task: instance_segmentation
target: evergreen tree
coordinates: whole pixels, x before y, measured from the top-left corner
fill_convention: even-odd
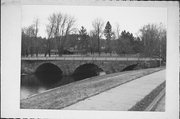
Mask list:
[[[79,32],[79,42],[78,46],[79,44],[79,48],[82,52],[83,51],[87,52],[88,48],[88,37],[86,29],[82,26]]]
[[[119,39],[118,38],[117,47],[116,49],[118,50],[116,52],[119,54],[133,54],[134,53],[133,49],[134,43],[134,37],[131,32],[130,34],[129,32],[125,30],[121,32],[121,35]]]
[[[109,21],[106,23],[106,25],[104,31],[104,35],[106,38],[106,45],[105,50],[106,54],[107,52],[111,53],[112,52],[111,48],[110,44],[111,46],[111,38],[113,34],[112,31],[112,27]]]

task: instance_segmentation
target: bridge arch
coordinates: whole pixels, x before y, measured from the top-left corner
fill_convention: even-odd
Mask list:
[[[35,73],[35,72],[39,66],[43,65],[45,63],[50,63],[55,65],[59,68],[61,69],[63,75],[68,76],[68,75],[72,75],[73,73],[79,66],[90,63],[91,64],[97,65],[99,68],[103,69],[103,73],[104,71],[107,75],[108,74],[116,72],[119,72],[123,70],[123,69],[129,65],[133,64],[138,63],[138,61],[134,60],[115,60],[57,60],[59,59],[52,60],[54,59],[46,60],[30,60],[26,59],[21,61],[21,73],[24,74],[31,74]],[[144,65],[144,60],[140,61],[139,61],[140,63],[137,68],[141,68],[156,67],[159,62],[158,62],[154,60],[150,61],[145,61],[149,64],[147,67],[145,63]]]
[[[82,64],[77,67],[74,71],[73,74],[73,78],[74,76],[75,80],[80,80],[94,76],[100,75],[98,74],[104,70],[97,65],[93,63],[84,63],[86,64]]]
[[[43,63],[38,66],[35,71],[35,74],[38,79],[44,84],[46,85],[47,83],[47,85],[56,83],[61,80],[63,72],[58,66],[52,63],[51,63],[45,62],[47,63]]]

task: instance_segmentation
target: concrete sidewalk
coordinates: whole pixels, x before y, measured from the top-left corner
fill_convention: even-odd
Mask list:
[[[126,111],[129,109],[139,101],[142,99],[154,89],[163,82],[165,81],[165,70],[162,70],[146,76],[140,78],[130,82],[117,87],[107,91],[91,97],[79,102],[64,108],[62,109],[67,110],[109,110],[122,111]]]

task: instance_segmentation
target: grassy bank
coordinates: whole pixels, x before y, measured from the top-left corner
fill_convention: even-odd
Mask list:
[[[31,97],[27,99],[21,100],[20,107],[24,109],[60,109],[67,106],[75,103],[81,100],[83,100],[94,95],[96,95],[100,93],[115,87],[127,82],[152,73],[158,71],[162,69],[163,68],[150,68],[152,69],[147,69],[132,71],[125,72],[121,73],[117,73],[113,74],[90,78],[83,80],[71,83],[48,91]]]

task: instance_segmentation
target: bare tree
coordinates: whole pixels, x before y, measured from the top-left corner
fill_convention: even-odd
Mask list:
[[[95,19],[92,23],[94,34],[96,35],[98,42],[98,52],[100,56],[100,51],[101,53],[100,48],[101,48],[100,43],[100,39],[102,36],[103,30],[102,30],[104,23],[101,19]]]
[[[53,37],[55,29],[56,25],[55,27],[56,21],[56,14],[52,14],[51,17],[50,15],[48,19],[49,23],[50,24],[46,25],[46,30],[48,37],[48,39]]]
[[[28,56],[29,55],[30,45],[30,40],[27,38],[29,38],[27,34],[26,35],[27,32],[27,28],[23,27],[25,28],[22,28],[22,38],[21,36],[22,40],[21,46],[22,44],[21,48],[21,52],[22,56]]]
[[[61,47],[60,49],[61,45],[60,47],[61,43],[62,37],[64,33],[63,28],[66,21],[66,17],[64,17],[62,13],[57,13],[56,16],[56,22],[55,29],[54,33],[55,31],[54,36],[56,40],[56,47],[58,50],[59,55],[60,53],[61,49],[60,51]]]
[[[59,55],[61,55],[63,52],[65,46],[65,42],[67,38],[68,35],[72,32],[74,28],[73,27],[75,23],[75,18],[66,14],[58,13],[53,13],[49,18],[49,24],[47,26],[48,42],[47,42],[49,57],[50,55],[51,48],[50,43],[51,45],[50,39],[55,39],[56,41],[56,46],[58,50]]]
[[[63,32],[61,35],[63,37],[61,39],[62,41],[60,45],[60,48],[61,52],[60,52],[62,55],[62,52],[64,49],[65,46],[66,48],[65,43],[67,39],[67,36],[74,30],[73,26],[75,25],[75,21],[76,21],[74,17],[66,15],[65,15],[64,19],[64,23],[62,28],[61,28]]]
[[[25,28],[24,29],[24,33],[30,37],[35,37],[35,32],[34,25],[30,25],[29,27]]]
[[[50,40],[53,36],[55,32],[54,33],[55,29],[56,25],[55,27],[56,23],[56,15],[54,12],[51,16],[50,15],[48,19],[49,23],[46,27],[46,30],[48,37],[46,44],[46,48],[45,55],[46,56],[48,52],[49,56],[51,56],[51,41]]]
[[[39,42],[37,42],[37,36],[39,29],[39,19],[37,17],[34,21],[33,26],[34,24],[34,29],[35,35],[34,40],[36,40],[35,47],[34,45],[35,49],[36,56],[38,56],[39,50]]]
[[[37,17],[34,21],[35,34],[35,36],[36,38],[39,30],[39,19]]]
[[[35,20],[34,18],[33,24],[32,24],[28,27],[22,28],[22,41],[24,46],[26,46],[25,50],[26,49],[25,53],[26,51],[26,55],[27,57],[29,53],[29,51],[32,57],[35,52],[37,57],[38,56],[39,44],[37,38],[38,33],[39,29],[39,20],[37,17]]]
[[[34,39],[36,35],[35,28],[34,29],[34,24],[33,24],[28,27],[23,29],[23,33],[25,34],[30,38],[28,43],[29,49],[28,47],[28,52],[30,52],[30,55],[33,56],[34,52],[34,45],[35,47]]]
[[[143,43],[144,47],[144,55],[148,56],[149,57],[158,56],[162,58],[162,54],[164,57],[165,59],[166,53],[166,32],[165,28],[164,28],[160,25],[161,26],[154,24],[149,24],[144,26],[142,27],[144,28],[140,29],[141,34],[141,38],[144,44]],[[163,51],[161,50],[163,49]],[[163,54],[161,53],[163,52]],[[162,47],[163,45],[163,48]]]
[[[120,31],[120,25],[117,23],[115,27],[117,27],[115,29],[115,33],[116,39],[119,39],[121,34]]]
[[[63,18],[63,17],[62,13],[59,13],[55,15],[55,26],[54,37],[60,36],[59,35],[59,29],[61,28],[59,28],[62,22]]]

